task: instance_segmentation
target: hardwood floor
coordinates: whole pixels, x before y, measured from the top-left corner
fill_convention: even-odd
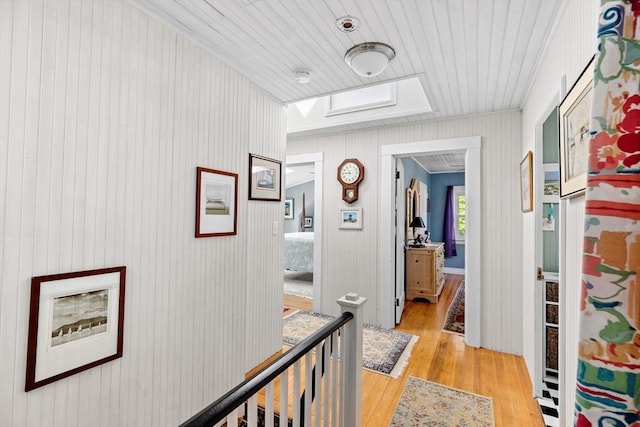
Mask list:
[[[492,397],[493,401],[496,426],[512,427],[545,426],[536,402],[532,395],[532,386],[522,357],[483,349],[465,346],[462,336],[441,331],[450,303],[464,276],[447,275],[445,286],[438,304],[407,301],[401,323],[395,329],[419,336],[408,363],[401,376],[395,379],[363,369],[363,410],[362,427],[388,426],[408,377],[412,376],[481,395]],[[311,310],[313,300],[285,295],[285,305],[292,310]]]

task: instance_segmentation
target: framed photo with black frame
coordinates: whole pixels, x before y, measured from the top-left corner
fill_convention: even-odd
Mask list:
[[[249,168],[250,172],[249,187],[249,200],[276,201],[281,201],[281,168],[282,164],[280,161],[252,154],[249,154]]]
[[[305,217],[304,228],[313,228],[313,217],[311,216],[307,216]]]
[[[33,277],[31,283],[31,293],[28,338],[25,391],[29,391],[123,356],[123,340],[126,266],[101,269]]]
[[[588,163],[588,154],[590,135],[590,125],[593,88],[594,61],[593,57],[559,106],[560,134],[560,198],[572,197],[582,194],[586,188]]]
[[[284,203],[284,218],[287,219],[293,219],[294,217],[294,199],[286,199]]]

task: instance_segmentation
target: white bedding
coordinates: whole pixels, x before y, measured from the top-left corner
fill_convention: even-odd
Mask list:
[[[313,250],[314,232],[296,232],[294,233],[285,233],[285,269],[296,271],[313,272]]]

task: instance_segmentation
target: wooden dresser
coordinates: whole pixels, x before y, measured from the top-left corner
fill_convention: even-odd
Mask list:
[[[406,252],[406,298],[412,300],[419,298],[427,299],[429,302],[436,303],[444,285],[444,243],[431,243],[419,248],[407,247]]]

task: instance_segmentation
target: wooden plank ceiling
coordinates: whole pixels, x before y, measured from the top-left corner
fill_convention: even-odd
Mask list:
[[[317,135],[404,123],[517,109],[522,108],[540,57],[565,0],[134,0],[141,8],[154,15],[240,72],[283,103],[322,96],[363,86],[415,76],[420,78],[433,112],[319,129],[304,133]],[[382,74],[373,78],[360,77],[346,65],[343,58],[348,49],[358,43],[377,41],[391,45],[396,50],[396,57]],[[451,153],[447,156],[418,156],[413,158],[431,173],[462,171],[463,153]],[[342,16],[354,16],[360,24],[356,31],[346,33],[339,30],[335,21]],[[298,68],[311,72],[311,81],[306,84],[296,83],[294,73]]]
[[[539,57],[562,4],[562,0],[135,0],[141,7],[173,27],[245,75],[266,91],[284,103],[323,95],[374,83],[416,75],[420,76],[428,98],[435,111],[430,117],[435,119],[521,108]],[[343,58],[348,49],[356,44],[373,41],[385,42],[395,48],[397,56],[382,74],[373,78],[360,77],[347,66]],[[338,30],[335,19],[348,15],[354,16],[361,22],[357,31],[345,33]],[[293,80],[293,71],[300,68],[307,69],[313,74],[311,82],[301,85]]]

